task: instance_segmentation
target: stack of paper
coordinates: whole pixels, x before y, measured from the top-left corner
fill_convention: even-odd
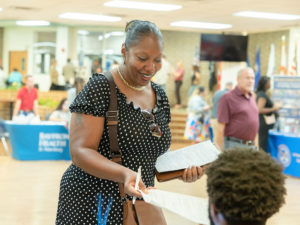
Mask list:
[[[215,145],[213,145],[211,141],[205,141],[197,144],[182,148],[178,150],[173,151],[169,151],[158,158],[155,166],[157,171],[161,173],[163,172],[179,170],[187,168],[190,166],[202,166],[212,162],[217,159],[219,152]]]

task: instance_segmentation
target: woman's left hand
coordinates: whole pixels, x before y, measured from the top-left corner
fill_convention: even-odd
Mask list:
[[[199,179],[200,179],[203,174],[204,171],[202,167],[199,167],[193,166],[191,167],[190,167],[184,170],[184,172],[182,176],[183,177],[181,177],[184,182],[188,182],[189,183],[194,182]]]

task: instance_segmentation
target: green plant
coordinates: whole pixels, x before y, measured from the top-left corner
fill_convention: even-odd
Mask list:
[[[59,101],[55,101],[50,98],[39,98],[39,105],[48,107],[49,108],[53,108],[53,109],[57,107],[59,103]]]

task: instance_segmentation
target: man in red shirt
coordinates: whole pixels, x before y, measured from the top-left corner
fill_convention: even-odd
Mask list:
[[[31,113],[34,113],[34,115],[38,116],[38,95],[37,91],[34,87],[34,81],[32,76],[31,75],[27,75],[26,77],[25,86],[23,87],[18,91],[17,98],[14,109],[13,113],[13,117],[14,117],[21,113],[25,115],[27,115]]]
[[[252,93],[254,85],[254,71],[250,68],[244,68],[239,71],[237,79],[237,87],[231,91],[222,96],[219,103],[218,108],[218,122],[217,143],[220,149],[222,150],[235,147],[244,147],[254,149],[258,146],[258,140],[257,135],[259,126],[258,113],[258,109],[256,103],[255,98]]]

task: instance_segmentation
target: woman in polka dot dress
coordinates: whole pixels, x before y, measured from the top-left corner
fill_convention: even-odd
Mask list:
[[[99,194],[102,199],[101,203],[105,207],[112,201],[106,224],[111,225],[122,225],[123,210],[118,187],[118,183],[124,184],[124,190],[128,198],[134,196],[141,197],[141,194],[134,189],[136,177],[136,171],[140,165],[142,169],[142,180],[139,184],[140,188],[154,186],[154,168],[157,157],[166,152],[170,145],[171,135],[169,127],[170,117],[170,109],[166,94],[159,86],[151,82],[151,78],[161,67],[161,59],[163,47],[162,35],[156,25],[147,21],[133,20],[126,25],[126,39],[121,49],[125,63],[111,72],[116,85],[118,110],[118,142],[122,155],[122,165],[112,162],[110,155],[109,136],[105,118],[110,99],[110,90],[108,82],[105,76],[101,74],[94,74],[87,84],[70,106],[72,114],[70,133],[70,151],[73,164],[65,172],[61,181],[58,208],[56,220],[57,225],[75,224],[82,225],[87,224],[96,225],[100,223],[97,219],[99,200]],[[182,178],[186,182],[193,182],[202,175],[202,169],[194,167],[186,170]]]

